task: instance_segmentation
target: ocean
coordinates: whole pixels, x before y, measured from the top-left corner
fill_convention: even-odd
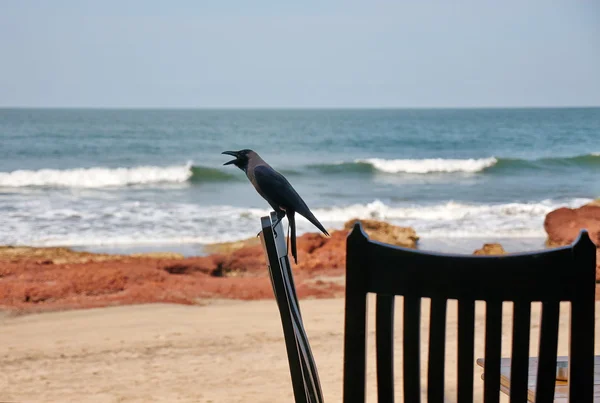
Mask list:
[[[268,213],[269,206],[257,195],[240,169],[221,165],[231,158],[221,151],[251,148],[286,176],[326,228],[341,228],[344,222],[355,217],[377,219],[415,228],[425,249],[468,252],[486,242],[509,242],[511,252],[542,247],[545,234],[542,223],[546,214],[559,206],[578,206],[600,196],[600,108],[562,108],[553,109],[492,109],[236,110],[0,109],[0,245],[67,246],[94,251],[129,252],[161,249],[201,255],[203,245],[252,237],[260,230],[259,217]],[[306,220],[298,218],[298,232],[315,231]]]

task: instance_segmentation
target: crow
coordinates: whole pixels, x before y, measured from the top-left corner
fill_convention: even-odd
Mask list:
[[[284,176],[275,170],[267,163],[255,152],[249,149],[245,149],[238,151],[225,151],[221,154],[232,155],[235,159],[225,163],[224,165],[228,165],[233,164],[245,172],[248,178],[258,192],[269,204],[273,208],[277,215],[277,220],[273,227],[275,227],[286,215],[289,222],[289,229],[291,233],[291,245],[292,253],[295,263],[297,263],[295,213],[302,215],[326,235],[329,236],[328,232],[317,219],[303,200]]]

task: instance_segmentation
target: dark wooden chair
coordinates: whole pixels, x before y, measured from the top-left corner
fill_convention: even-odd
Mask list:
[[[276,222],[277,218],[276,214],[272,212],[271,217],[261,217],[262,231],[260,237],[264,248],[275,296],[281,317],[295,400],[298,403],[323,403],[322,393],[317,370],[305,330],[302,319],[289,260],[287,254],[286,236],[281,222],[273,229],[271,224]]]
[[[446,312],[447,300],[458,300],[458,341],[457,402],[473,402],[475,301],[486,301],[484,398],[486,403],[499,402],[502,307],[504,301],[513,301],[513,329],[510,401],[527,402],[531,302],[540,301],[542,305],[536,397],[537,402],[552,402],[554,397],[559,320],[559,303],[566,300],[571,303],[569,366],[569,400],[574,403],[593,402],[594,365],[595,247],[584,230],[572,246],[530,253],[495,256],[476,256],[437,254],[396,247],[369,240],[357,222],[347,240],[347,255],[343,402],[365,402],[365,388],[367,293],[376,293],[376,354],[378,402],[394,402],[393,324],[395,296],[403,296],[403,369],[405,402],[419,402],[421,398],[420,369],[420,316],[421,298],[431,298],[428,361],[427,394],[429,402],[444,402],[444,372]]]

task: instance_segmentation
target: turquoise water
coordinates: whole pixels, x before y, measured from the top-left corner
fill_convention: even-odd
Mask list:
[[[260,216],[268,211],[268,206],[254,191],[241,171],[221,164],[229,159],[220,151],[252,148],[288,178],[318,217],[329,228],[341,227],[344,221],[354,217],[372,217],[414,227],[425,242],[435,239],[538,239],[544,236],[542,224],[545,214],[560,205],[575,206],[600,196],[600,108],[576,109],[373,110],[68,110],[0,109],[0,244],[65,245],[93,248],[156,245],[193,245],[244,238],[256,234]],[[300,232],[312,229],[304,219],[298,223]]]

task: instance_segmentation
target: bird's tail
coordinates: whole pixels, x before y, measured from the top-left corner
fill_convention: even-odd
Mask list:
[[[328,232],[308,208],[307,208],[303,211],[297,211],[301,214],[327,236],[331,236]]]
[[[297,252],[296,237],[296,233],[295,216],[294,212],[290,212],[292,213],[287,214],[289,223],[290,230],[291,234],[290,233],[291,247],[291,252],[295,262],[297,265]]]

